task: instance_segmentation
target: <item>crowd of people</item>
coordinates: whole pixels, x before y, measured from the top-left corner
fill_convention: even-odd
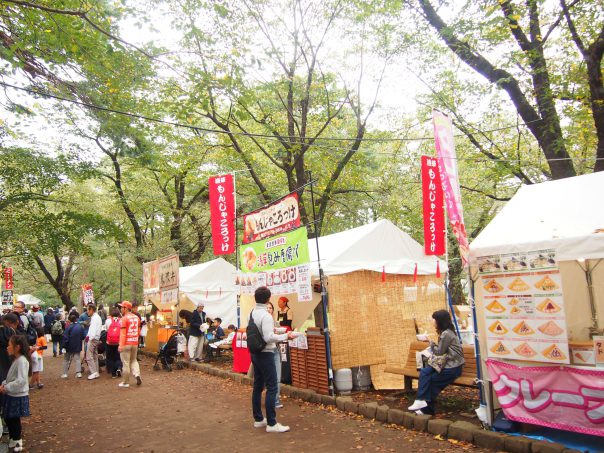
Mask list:
[[[63,357],[63,378],[68,378],[70,367],[74,365],[76,378],[81,378],[84,364],[88,369],[88,380],[100,379],[101,355],[105,355],[104,366],[113,379],[121,377],[120,388],[128,388],[132,377],[138,386],[143,383],[137,358],[138,348],[143,345],[149,317],[142,318],[138,313],[138,307],[125,300],[111,307],[108,315],[103,305],[88,304],[81,314],[74,306],[67,314],[60,309],[49,308],[44,315],[36,304],[29,313],[24,303],[18,301],[2,315],[0,326],[0,410],[3,430],[9,434],[9,448],[16,452],[23,451],[21,419],[30,415],[29,392],[35,389],[43,389],[42,375],[44,368],[44,351],[48,349],[48,337],[53,344],[53,357]]]

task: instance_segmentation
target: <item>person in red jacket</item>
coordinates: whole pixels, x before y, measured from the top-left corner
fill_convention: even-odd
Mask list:
[[[128,388],[131,374],[136,378],[137,385],[142,385],[142,380],[140,374],[140,368],[137,359],[137,354],[140,329],[140,318],[132,312],[132,304],[128,301],[124,301],[119,304],[122,314],[120,338],[118,350],[120,355],[123,366],[122,373],[123,380],[118,386],[122,388]]]

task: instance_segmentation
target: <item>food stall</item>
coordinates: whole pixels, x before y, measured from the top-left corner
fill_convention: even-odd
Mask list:
[[[479,336],[482,374],[485,386],[488,422],[492,424],[495,410],[501,408],[508,419],[533,425],[604,437],[604,314],[604,201],[600,195],[604,186],[604,172],[586,175],[522,187],[471,244],[471,276],[474,290]]]

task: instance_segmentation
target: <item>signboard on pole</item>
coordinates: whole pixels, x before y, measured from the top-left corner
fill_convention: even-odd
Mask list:
[[[172,289],[178,289],[179,283],[179,256],[175,254],[170,256],[162,258],[159,261],[158,267],[159,275],[159,289],[162,291]]]
[[[245,247],[241,247],[241,254],[242,272],[246,273],[253,272],[268,271],[290,267],[300,264],[308,264],[310,261],[308,246],[307,229],[303,227],[292,231],[266,239],[250,243]]]
[[[4,269],[4,271],[5,289],[8,290],[13,290],[14,288],[13,275],[13,269],[9,267],[8,267]]]
[[[95,304],[94,300],[93,289],[91,284],[84,284],[81,286],[82,290],[82,300],[83,306],[87,306],[89,304]]]
[[[13,295],[13,291],[11,290],[2,290],[2,305],[13,305],[14,301]]]
[[[244,215],[244,230],[243,243],[245,244],[289,231],[300,226],[300,213],[297,193],[292,193],[277,201],[269,205],[257,210]]]
[[[235,206],[234,179],[232,174],[227,174],[210,177],[208,182],[213,250],[215,255],[220,255],[233,254],[235,251]]]
[[[433,121],[435,140],[435,144],[443,193],[450,224],[454,234],[458,241],[463,267],[469,266],[469,246],[463,216],[463,210],[461,200],[461,196],[453,134],[453,127],[450,118],[437,110],[433,110]]]
[[[422,193],[423,197],[424,242],[425,255],[443,255],[446,253],[445,240],[445,225],[443,205],[443,196],[442,187],[440,181],[440,175],[436,158],[427,156],[421,156]]]
[[[145,295],[157,293],[159,290],[159,260],[154,260],[154,261],[143,263],[143,291]]]

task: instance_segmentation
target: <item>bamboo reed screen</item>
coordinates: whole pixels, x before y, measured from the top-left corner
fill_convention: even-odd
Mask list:
[[[436,310],[446,308],[444,287],[442,281],[434,276],[418,276],[417,283],[413,283],[413,276],[388,274],[385,282],[381,282],[381,273],[368,271],[359,271],[347,274],[330,276],[328,281],[329,295],[329,318],[333,369],[370,365],[373,385],[377,389],[398,389],[403,387],[402,377],[382,372],[386,366],[404,366],[407,359],[410,342],[415,340],[416,324],[420,333],[433,331],[431,314]]]

